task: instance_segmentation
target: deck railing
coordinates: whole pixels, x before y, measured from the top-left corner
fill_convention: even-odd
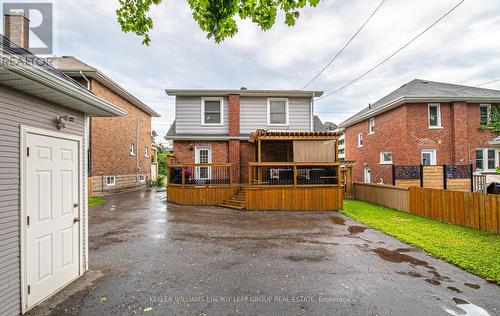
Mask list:
[[[167,165],[167,174],[168,184],[189,186],[212,185],[232,185],[232,164],[227,163],[223,164],[215,164],[211,163],[209,164],[171,164]]]
[[[254,186],[260,185],[265,186],[305,186],[326,185],[339,186],[339,169],[340,163],[335,162],[329,163],[323,163],[303,162],[299,163],[287,162],[250,162],[248,172],[249,185]]]

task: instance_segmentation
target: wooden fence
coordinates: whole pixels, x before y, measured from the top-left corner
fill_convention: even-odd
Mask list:
[[[404,188],[394,186],[362,183],[354,183],[354,193],[355,199],[365,201],[399,210],[427,218],[447,223],[461,225],[499,234],[500,232],[500,195],[496,195],[473,192],[467,192],[414,187]]]
[[[424,217],[445,222],[474,228],[489,232],[500,233],[500,195],[496,195],[473,192],[463,192],[434,189],[411,187],[410,190],[409,209],[410,213]]]
[[[406,212],[409,212],[409,189],[407,188],[395,186],[380,184],[358,183],[354,183],[354,198],[357,200],[361,200]]]

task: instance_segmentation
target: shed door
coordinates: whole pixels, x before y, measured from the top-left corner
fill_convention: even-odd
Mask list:
[[[79,142],[34,134],[27,134],[26,142],[29,152],[25,161],[25,189],[26,213],[29,218],[29,226],[27,218],[25,245],[26,257],[25,262],[26,270],[27,308],[31,307],[52,294],[79,275],[80,254],[79,227],[79,149]]]

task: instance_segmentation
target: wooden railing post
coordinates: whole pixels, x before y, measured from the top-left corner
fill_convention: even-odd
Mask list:
[[[233,183],[233,166],[231,163],[229,166],[229,171],[230,185],[234,184]]]
[[[185,183],[185,167],[181,167],[181,172],[182,184],[184,187]]]
[[[295,162],[293,165],[293,173],[294,187],[298,186],[297,185],[297,166]]]
[[[447,188],[447,167],[445,163],[443,166],[443,187],[445,191]]]

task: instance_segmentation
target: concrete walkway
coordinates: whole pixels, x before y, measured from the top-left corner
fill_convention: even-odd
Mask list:
[[[378,231],[369,229],[337,213],[318,213],[240,212],[220,208],[179,206],[166,203],[165,192],[144,190],[108,196],[106,203],[90,209],[90,249],[91,271],[55,297],[29,313],[33,315],[68,313],[78,315],[129,315],[149,313],[155,315],[301,315],[463,315],[467,311],[472,315],[498,315],[500,310],[500,287],[434,258]]]

